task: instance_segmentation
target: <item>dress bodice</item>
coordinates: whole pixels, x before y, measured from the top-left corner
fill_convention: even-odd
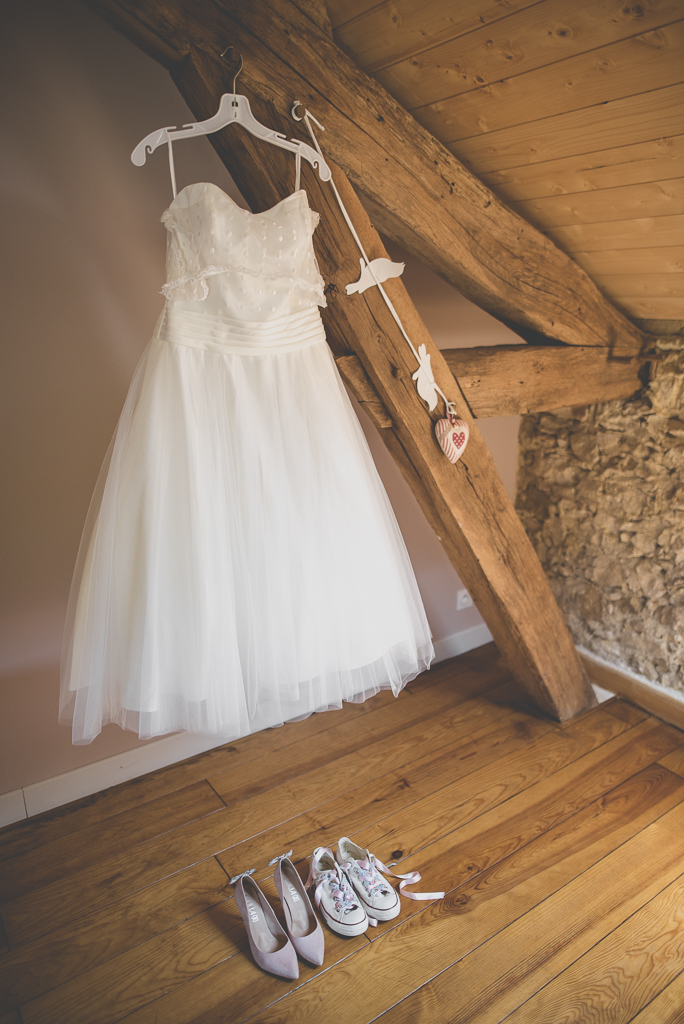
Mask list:
[[[311,237],[320,217],[309,209],[306,191],[300,189],[266,212],[254,214],[237,206],[232,199],[217,186],[210,183],[199,183],[188,186],[181,191],[161,218],[168,231],[167,260],[167,283],[161,288],[168,301],[187,309],[249,321],[264,321],[288,315],[316,305],[325,306],[324,285],[315,258]]]

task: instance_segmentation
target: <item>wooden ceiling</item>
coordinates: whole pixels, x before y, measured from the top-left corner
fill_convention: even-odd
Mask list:
[[[336,41],[494,192],[574,258],[605,293],[631,317],[643,320],[684,321],[684,2],[676,0],[422,0],[326,0]]]

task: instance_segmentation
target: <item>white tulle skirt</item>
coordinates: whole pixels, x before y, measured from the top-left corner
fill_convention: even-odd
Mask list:
[[[429,665],[433,655],[429,628],[408,556],[390,505],[326,342],[317,308],[264,324],[248,324],[168,307],[138,367],[91,505],[72,587],[64,650],[60,720],[73,722],[73,742],[89,743],[110,720],[146,738],[180,729],[231,738],[369,696],[388,686],[395,692]]]

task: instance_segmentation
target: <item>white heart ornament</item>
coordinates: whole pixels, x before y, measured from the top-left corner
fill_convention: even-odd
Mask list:
[[[435,435],[443,451],[449,460],[455,464],[464,452],[469,438],[469,426],[464,420],[456,418],[450,419],[442,418],[435,425]]]

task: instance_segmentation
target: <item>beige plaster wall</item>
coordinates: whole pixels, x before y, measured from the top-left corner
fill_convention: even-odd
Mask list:
[[[69,730],[57,725],[58,676],[62,627],[73,564],[92,489],[138,359],[150,335],[162,304],[165,240],[159,217],[171,198],[165,153],[157,153],[142,170],[130,164],[129,152],[154,127],[193,120],[166,72],[75,1],[5,0],[0,12],[0,74],[2,78],[0,184],[2,325],[0,414],[2,418],[0,597],[0,794],[139,745],[137,737],[110,725],[89,747],[71,747]],[[455,612],[455,591],[461,584],[371,424],[364,422],[377,463],[404,532],[436,640],[480,622],[476,609]],[[516,337],[419,265],[407,260],[406,283],[439,345],[517,343]],[[233,184],[206,139],[176,146],[179,184],[210,179],[229,191]],[[481,424],[511,495],[514,491],[517,450],[516,418]]]

